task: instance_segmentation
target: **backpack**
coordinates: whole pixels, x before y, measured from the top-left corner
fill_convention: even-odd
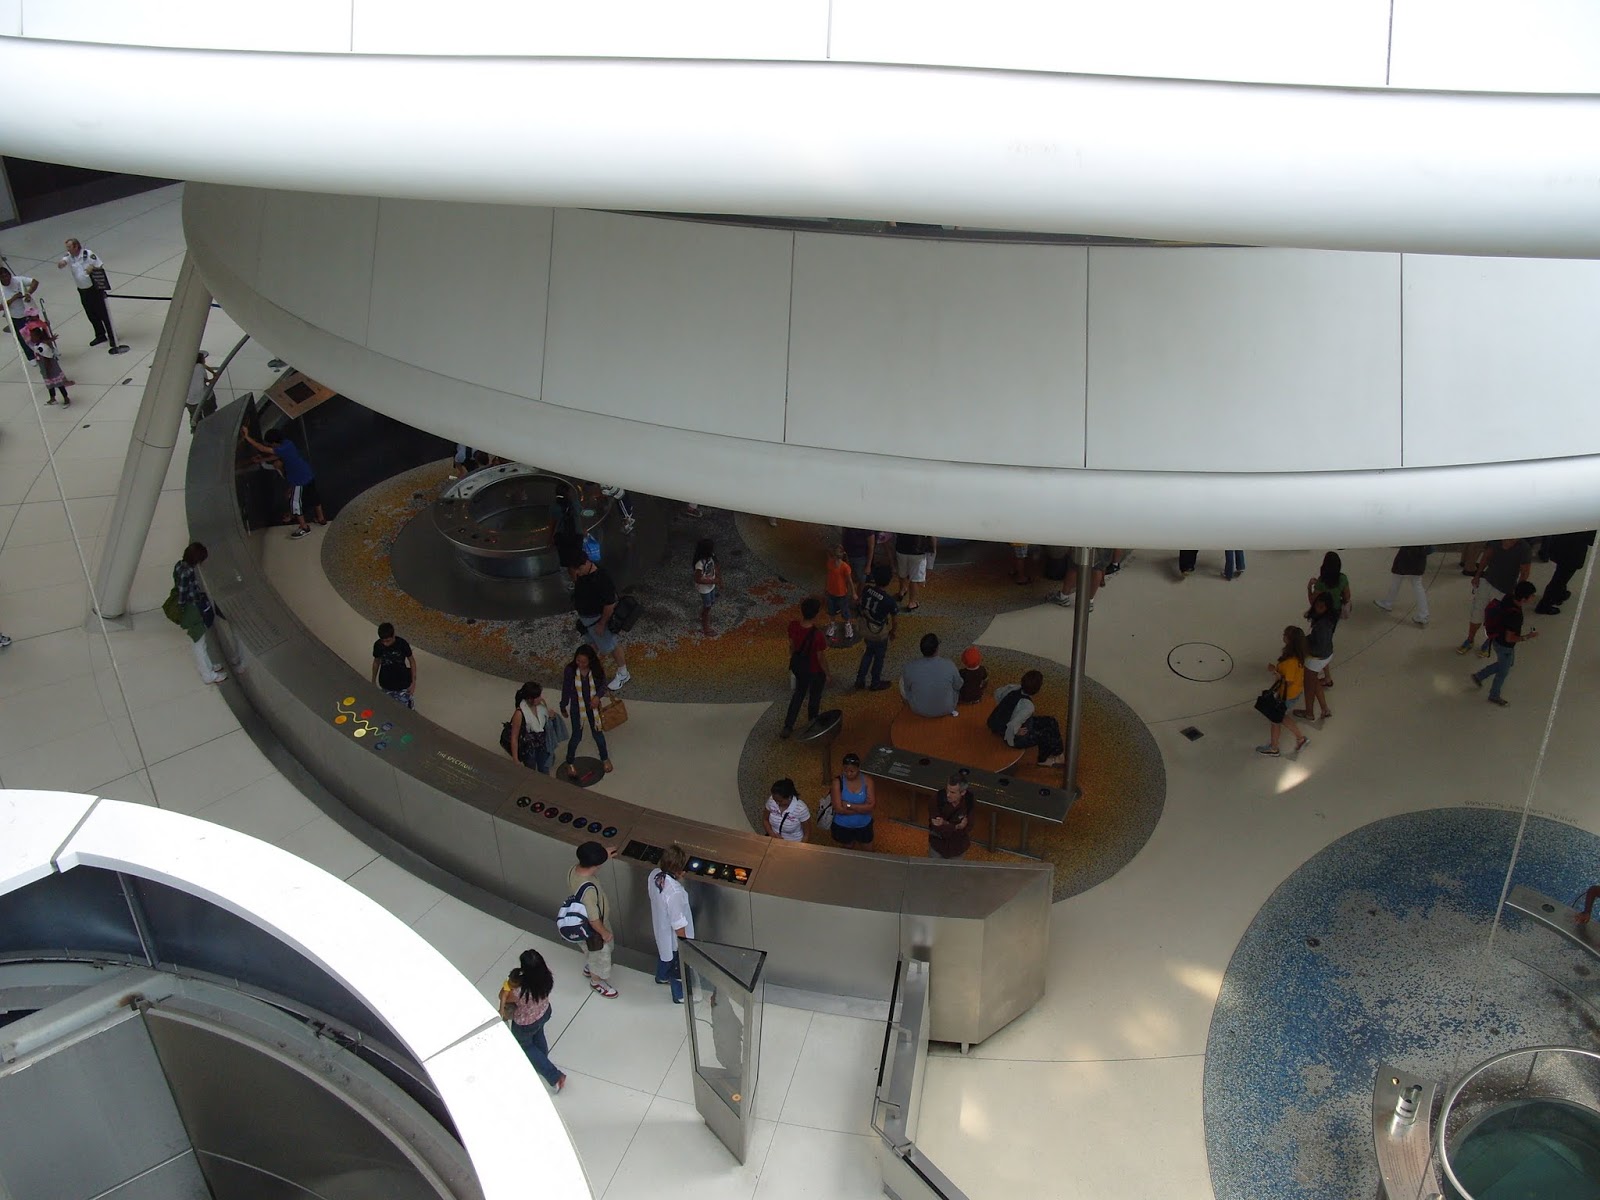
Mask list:
[[[789,671],[797,679],[809,672],[810,651],[813,644],[812,640],[818,632],[814,626],[809,628],[798,649],[792,652],[789,658]]]
[[[987,718],[987,726],[992,733],[1003,737],[1017,706],[1023,698],[1022,688],[1018,687],[997,704]]]
[[[592,533],[583,535],[582,548],[587,559],[597,564],[601,563],[602,555],[602,547],[600,541]]]
[[[636,597],[630,594],[624,594],[617,600],[608,624],[608,629],[617,634],[627,634],[637,621],[641,606]]]
[[[584,881],[575,892],[565,900],[558,910],[556,921],[557,934],[561,939],[570,943],[588,945],[600,939],[589,920],[588,914],[581,898],[586,889],[597,889],[597,885],[591,881]]]
[[[1501,638],[1505,631],[1504,614],[1501,597],[1490,601],[1485,608],[1483,626],[1485,633],[1490,639],[1497,640]]]

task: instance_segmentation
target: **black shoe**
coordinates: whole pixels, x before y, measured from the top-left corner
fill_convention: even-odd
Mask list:
[[[1499,707],[1508,707],[1509,702],[1502,698],[1490,695],[1488,698],[1488,702]]]
[[[781,730],[779,735],[780,739],[787,739],[791,737],[793,732],[792,728],[786,727]]]
[[[867,689],[867,683],[863,680],[859,679],[854,682],[854,689],[858,691]]]
[[[1541,605],[1535,608],[1534,612],[1541,615],[1560,615],[1561,609],[1558,607]]]
[[[90,347],[97,346],[106,342],[108,340],[103,336],[96,336],[89,344]]]
[[[108,353],[112,355],[116,355],[128,352],[131,348],[125,344],[111,346]]]
[[[870,691],[880,691],[888,689],[893,685],[890,681],[880,681],[870,684]]]

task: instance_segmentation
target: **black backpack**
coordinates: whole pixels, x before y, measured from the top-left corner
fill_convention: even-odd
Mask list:
[[[1022,689],[1018,687],[998,703],[987,718],[987,725],[991,732],[1003,737],[1017,706],[1024,697]]]

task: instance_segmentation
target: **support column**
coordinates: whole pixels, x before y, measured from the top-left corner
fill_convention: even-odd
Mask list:
[[[1073,629],[1067,717],[1065,759],[1063,770],[1063,785],[1070,796],[1078,796],[1077,776],[1081,747],[1081,697],[1086,655],[1093,547],[1073,547],[1073,560],[1076,570],[1076,585],[1073,609]]]
[[[113,517],[95,578],[96,609],[104,619],[124,615],[134,575],[144,549],[185,410],[186,397],[209,312],[211,296],[190,259],[185,257],[158,343],[132,435],[113,510]]]

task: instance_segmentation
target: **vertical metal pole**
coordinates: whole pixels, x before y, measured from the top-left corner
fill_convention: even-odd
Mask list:
[[[175,286],[135,423],[113,509],[112,523],[96,574],[94,592],[97,611],[105,618],[121,616],[126,610],[134,575],[145,545],[182,420],[187,393],[209,312],[211,295],[187,256]]]
[[[1070,797],[1078,795],[1077,776],[1081,747],[1081,694],[1086,655],[1090,594],[1090,578],[1093,547],[1080,546],[1073,549],[1077,577],[1075,593],[1065,752],[1066,759],[1063,769],[1063,785]]]

